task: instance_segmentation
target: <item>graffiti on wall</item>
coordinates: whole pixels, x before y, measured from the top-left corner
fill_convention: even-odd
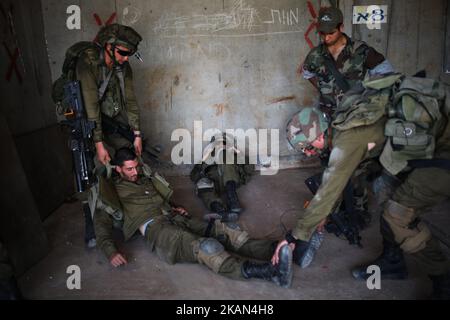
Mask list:
[[[9,60],[9,62],[5,76],[5,79],[10,82],[14,73],[18,80],[19,84],[22,84],[22,76],[18,66],[19,58],[21,55],[16,32],[15,30],[13,16],[14,8],[12,4],[6,9],[0,3],[0,15],[3,27],[1,29],[3,41],[3,46],[5,50]]]

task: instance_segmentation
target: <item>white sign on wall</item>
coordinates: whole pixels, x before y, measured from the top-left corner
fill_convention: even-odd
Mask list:
[[[388,7],[387,5],[372,5],[368,6],[353,6],[353,24],[366,24],[369,29],[381,29],[381,23],[387,23]]]

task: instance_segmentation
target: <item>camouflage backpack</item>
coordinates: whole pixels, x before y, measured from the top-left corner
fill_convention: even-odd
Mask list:
[[[338,130],[346,130],[360,126],[371,125],[383,117],[387,117],[385,128],[386,143],[380,157],[380,163],[394,176],[407,167],[409,160],[432,159],[434,155],[436,138],[439,134],[445,121],[443,116],[445,112],[442,107],[445,94],[443,86],[438,82],[432,79],[405,76],[400,74],[392,74],[375,78],[365,79],[359,87],[352,88],[343,98],[336,111],[336,118],[331,125]]]
[[[407,167],[409,160],[431,159],[434,157],[436,140],[442,132],[448,113],[444,108],[445,90],[444,86],[439,82],[433,79],[413,77],[404,77],[398,87],[395,88],[391,103],[388,109],[388,120],[385,126],[385,134],[388,138],[383,151],[380,157],[381,164],[391,173],[395,175]]]

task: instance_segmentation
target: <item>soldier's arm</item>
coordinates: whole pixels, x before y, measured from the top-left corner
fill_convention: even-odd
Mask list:
[[[303,78],[307,80],[318,90],[319,90],[317,73],[317,68],[316,64],[318,59],[316,52],[312,51],[313,52],[309,53],[302,65],[301,69],[302,67]]]
[[[133,77],[132,70],[129,64],[127,64],[125,74],[125,91],[127,103],[127,113],[130,127],[135,131],[140,131],[140,123],[139,125],[140,118],[139,109],[135,95],[134,91],[133,82]]]
[[[94,142],[98,142],[102,141],[102,131],[100,109],[98,98],[98,91],[95,74],[94,73],[95,66],[91,62],[86,54],[82,54],[79,59],[76,66],[76,78],[80,81],[81,85],[81,89],[82,93],[88,120],[95,121],[96,125],[93,134],[93,138]]]
[[[94,216],[94,225],[97,245],[109,260],[115,255],[119,253],[114,243],[112,234],[113,230],[113,221],[111,216],[102,210],[97,210]]]
[[[366,50],[366,55],[365,66],[368,70],[370,75],[380,74],[380,75],[389,73],[394,72],[394,69],[390,62],[380,53],[378,52],[373,48],[369,46]]]

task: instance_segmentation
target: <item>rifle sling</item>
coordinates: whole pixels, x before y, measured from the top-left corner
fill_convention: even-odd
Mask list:
[[[335,63],[329,55],[327,55],[324,59],[324,63],[326,67],[333,75],[336,81],[337,86],[345,93],[346,92],[350,89],[350,86],[345,78],[342,74],[337,68]]]

